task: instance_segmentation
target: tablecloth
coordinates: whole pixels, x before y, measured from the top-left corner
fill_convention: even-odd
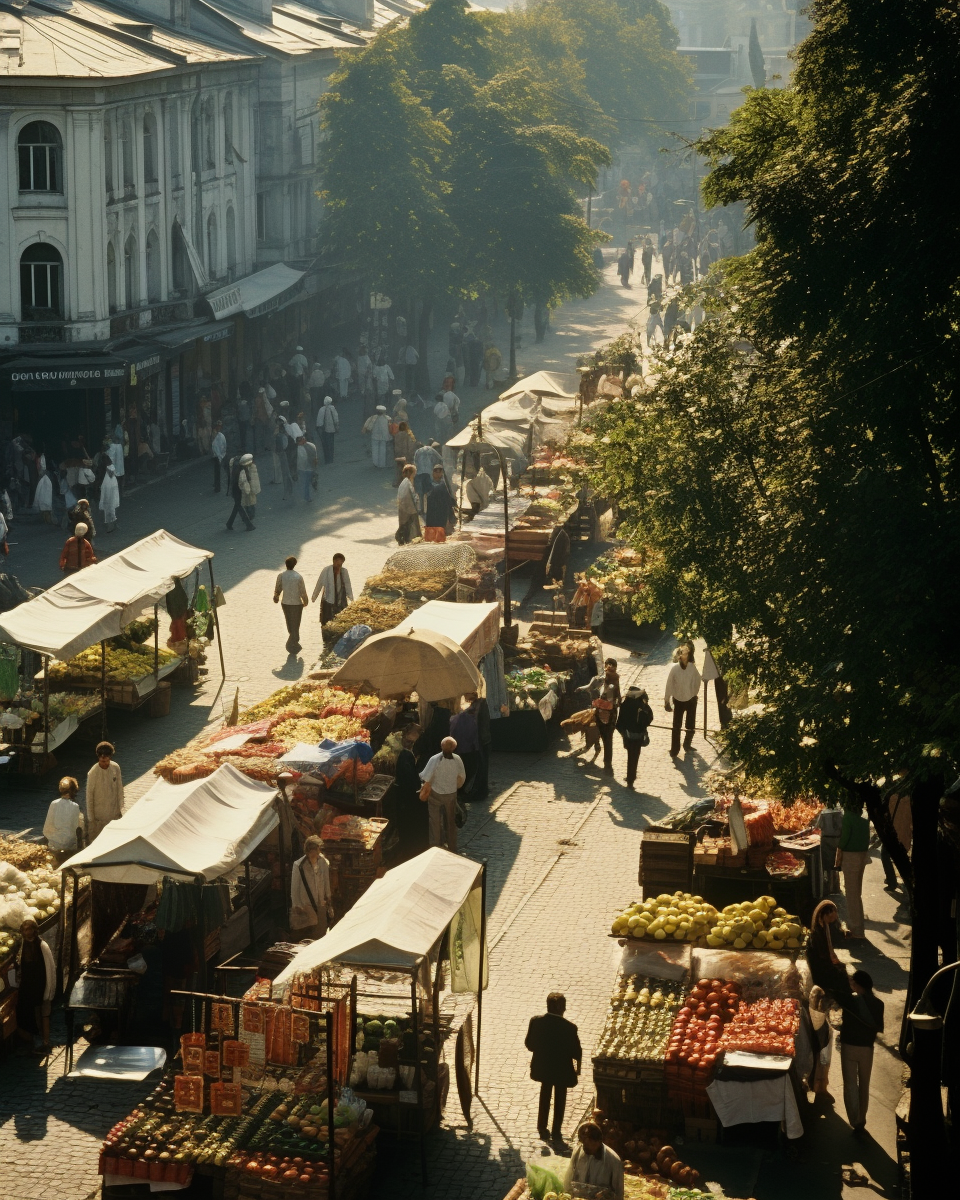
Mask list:
[[[713,1081],[706,1090],[722,1125],[726,1127],[744,1123],[774,1122],[783,1123],[788,1139],[800,1138],[804,1131],[789,1072],[768,1080],[744,1082],[738,1081]]]

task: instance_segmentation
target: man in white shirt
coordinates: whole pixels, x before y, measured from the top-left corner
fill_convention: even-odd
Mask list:
[[[59,784],[59,797],[50,804],[43,827],[43,833],[56,864],[59,865],[75,853],[82,846],[82,834],[83,820],[80,808],[75,799],[78,792],[78,783],[74,777],[63,777]]]
[[[374,416],[370,419],[371,454],[374,467],[385,468],[387,464],[387,445],[391,438],[386,406],[377,404]]]
[[[618,1155],[603,1143],[601,1130],[595,1122],[587,1121],[578,1130],[579,1145],[573,1150],[564,1178],[564,1192],[571,1193],[575,1184],[586,1184],[596,1188],[608,1189],[617,1200],[624,1200],[624,1176],[622,1163]]]
[[[288,366],[292,377],[297,390],[302,382],[303,376],[309,364],[307,359],[303,353],[303,346],[297,346],[295,354],[289,361]]]
[[[435,421],[435,439],[442,447],[453,434],[454,428],[451,410],[443,399],[439,399],[435,405],[433,410]]]
[[[420,775],[421,781],[431,786],[427,790],[427,798],[429,822],[429,841],[431,846],[441,846],[446,842],[447,849],[453,853],[457,853],[456,804],[458,791],[467,779],[462,759],[455,752],[458,743],[450,736],[441,741],[441,752],[429,759]]]
[[[303,578],[296,570],[297,558],[289,555],[285,560],[285,570],[278,575],[275,584],[274,603],[280,602],[288,632],[286,647],[288,654],[296,653],[302,648],[299,639],[299,633],[303,609],[309,603]]]
[[[478,513],[488,506],[490,495],[493,489],[492,481],[481,466],[480,470],[477,475],[468,479],[465,488],[465,500],[469,503],[474,514]]]
[[[344,350],[334,359],[334,367],[338,385],[339,396],[342,402],[348,398],[349,385],[352,372],[352,365]]]
[[[414,464],[416,468],[415,481],[416,490],[422,499],[432,487],[432,476],[433,466],[442,465],[443,459],[434,444],[420,446],[414,453]]]
[[[388,363],[381,361],[373,368],[373,378],[375,386],[376,397],[377,403],[384,403],[387,396],[395,379],[392,369]]]
[[[291,878],[291,898],[290,927],[298,940],[317,940],[327,933],[328,922],[334,918],[328,861],[322,853],[323,843],[319,836],[311,835],[304,841],[304,856],[293,863]]]
[[[316,426],[323,452],[325,465],[334,462],[335,436],[339,429],[339,416],[331,396],[326,396],[316,418]]]
[[[124,791],[120,766],[113,760],[114,746],[105,740],[96,747],[98,762],[88,772],[86,790],[86,828],[88,845],[94,840],[108,823],[122,816],[124,809]]]
[[[670,755],[676,759],[680,751],[681,728],[685,716],[686,729],[683,744],[684,750],[690,750],[695,731],[696,715],[701,676],[693,661],[693,648],[691,643],[684,643],[675,651],[674,663],[667,677],[664,700],[666,712],[673,710],[673,723]]]
[[[332,563],[321,571],[313,592],[312,599],[315,603],[321,596],[321,624],[325,624],[354,600],[349,575],[344,566],[345,556],[339,552],[333,556]]]
[[[211,447],[214,463],[214,492],[218,494],[221,490],[221,473],[226,455],[226,440],[222,430],[222,422],[218,421],[214,427],[215,435],[212,441]]]
[[[459,396],[453,391],[449,389],[443,393],[443,400],[450,412],[454,428],[458,425],[460,402]]]

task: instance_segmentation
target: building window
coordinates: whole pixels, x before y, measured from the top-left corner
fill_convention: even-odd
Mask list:
[[[208,100],[202,105],[203,148],[205,169],[216,169],[215,130],[215,117],[212,103]]]
[[[267,196],[263,193],[258,193],[257,198],[256,223],[257,228],[256,233],[258,242],[262,242],[266,241],[266,237],[267,221],[266,217],[267,211]]]
[[[155,230],[151,229],[147,235],[146,246],[146,267],[147,297],[149,304],[158,303],[161,299],[160,245],[158,236]]]
[[[234,159],[233,142],[233,99],[229,92],[225,99],[223,109],[224,151],[224,158],[227,163],[233,163]]]
[[[107,245],[107,279],[109,312],[112,314],[117,312],[118,308],[116,253],[112,242]]]
[[[236,224],[234,208],[229,206],[226,213],[226,244],[227,266],[232,279],[236,268]]]
[[[158,179],[158,163],[157,124],[153,113],[148,113],[144,116],[143,125],[143,150],[144,180],[148,183],[156,183]]]
[[[207,264],[209,276],[214,279],[219,276],[218,241],[218,235],[216,218],[214,213],[210,213],[207,222],[206,230],[207,244]]]
[[[129,119],[124,119],[122,123],[122,164],[123,182],[125,190],[135,188],[134,145],[134,141],[132,124]]]
[[[132,233],[126,241],[124,248],[124,270],[125,306],[128,310],[139,306],[139,262],[137,241]]]
[[[62,259],[58,251],[47,243],[40,242],[27,247],[20,258],[21,288],[21,320],[26,321],[40,321],[63,318],[63,268]]]
[[[113,148],[113,141],[109,127],[105,122],[104,131],[104,162],[105,184],[107,192],[112,192],[114,187],[114,171]]]
[[[171,230],[172,248],[172,270],[173,288],[179,295],[188,291],[191,277],[183,236],[176,222]]]
[[[62,143],[58,130],[47,122],[38,121],[25,125],[18,136],[19,188],[23,191],[62,193]]]

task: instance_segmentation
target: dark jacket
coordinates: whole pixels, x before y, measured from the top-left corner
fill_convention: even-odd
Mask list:
[[[852,994],[850,998],[842,1001],[843,1018],[839,1037],[840,1045],[873,1046],[878,1033],[882,1032],[884,1023],[884,1006],[882,1001],[871,992],[867,992],[861,995]]]
[[[625,742],[629,740],[643,742],[643,737],[653,720],[653,713],[648,703],[643,697],[643,690],[631,686],[622,701],[616,725],[617,731],[620,732]]]
[[[444,480],[434,483],[430,491],[425,494],[425,522],[427,526],[444,528],[450,519],[453,511],[454,503]]]
[[[525,1045],[532,1054],[530,1075],[533,1080],[567,1088],[575,1086],[578,1081],[576,1066],[582,1061],[582,1051],[576,1026],[558,1014],[548,1013],[530,1019]]]

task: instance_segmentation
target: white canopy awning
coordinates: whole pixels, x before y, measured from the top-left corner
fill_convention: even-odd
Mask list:
[[[500,393],[499,400],[505,400],[525,392],[542,397],[554,397],[564,399],[573,399],[579,394],[579,380],[576,375],[558,372],[540,371],[519,380],[512,386]]]
[[[324,937],[302,948],[275,980],[277,988],[329,961],[371,967],[413,968],[418,959],[426,957],[475,892],[479,895],[482,864],[433,846],[425,852],[391,870],[374,882],[356,903]]]
[[[299,286],[305,272],[295,270],[282,264],[276,264],[227,286],[209,293],[204,297],[210,305],[215,317],[219,320],[241,311],[250,317],[255,317],[280,306],[287,298],[286,294]]]
[[[65,660],[96,642],[118,635],[124,626],[137,617],[146,605],[160,602],[171,589],[176,578],[183,578],[213,556],[213,552],[192,546],[162,529],[120,552],[69,576],[34,599],[22,604],[0,617],[0,639]]]
[[[474,664],[496,646],[499,637],[500,607],[498,602],[461,604],[435,600],[423,605],[391,631],[396,635],[410,630],[423,631],[428,630],[444,635],[460,646]]]
[[[205,778],[177,786],[160,779],[132,808],[106,826],[96,839],[64,863],[62,869],[77,868],[101,882],[151,884],[166,873],[178,879],[213,881],[240,864],[280,822],[273,805],[277,789],[247,777],[227,763]]]

